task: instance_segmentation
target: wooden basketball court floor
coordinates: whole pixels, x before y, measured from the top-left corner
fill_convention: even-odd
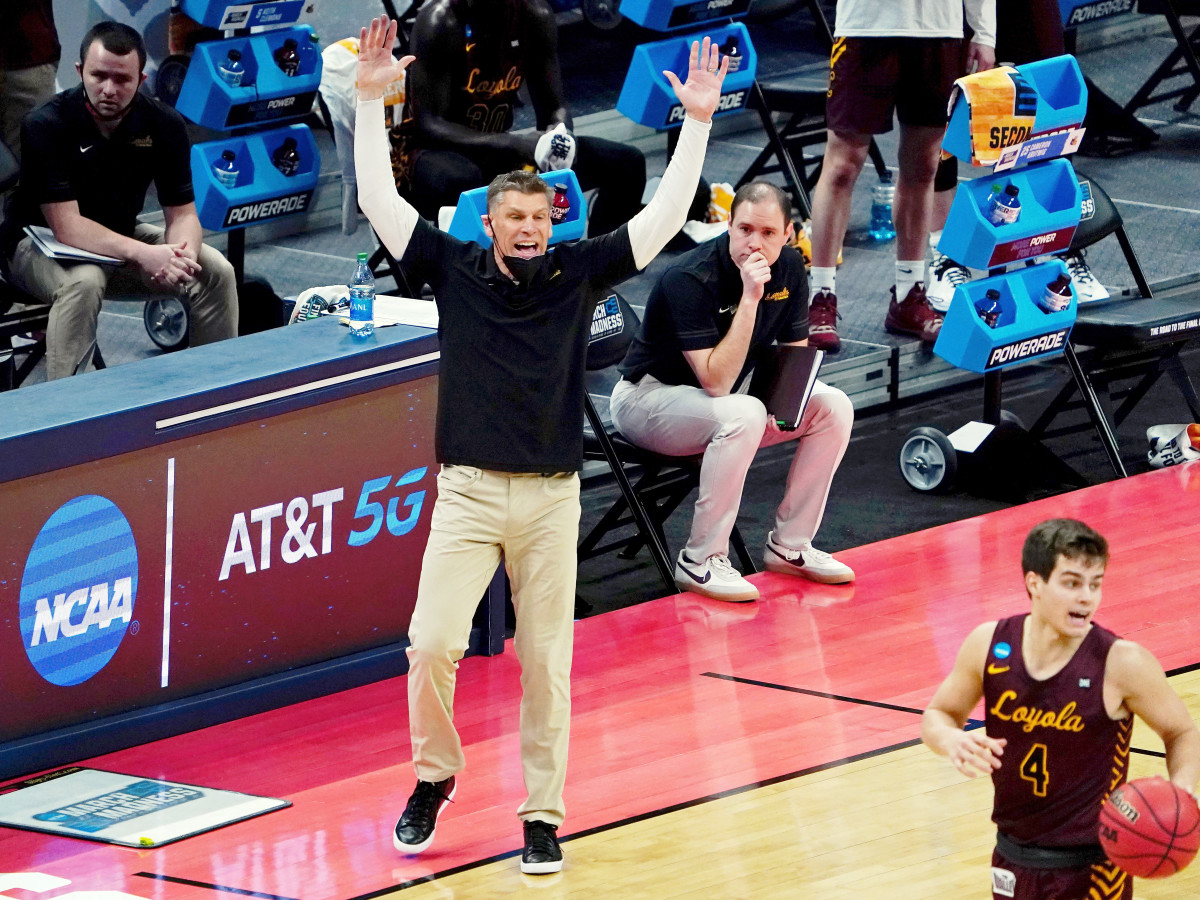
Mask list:
[[[289,799],[293,807],[159,848],[138,850],[0,828],[0,872],[53,875],[44,885],[0,874],[0,896],[17,899],[120,900],[120,892],[149,900],[213,900],[233,896],[281,900],[498,897],[526,893],[547,897],[700,898],[987,898],[991,784],[965,779],[918,743],[920,713],[971,626],[1028,608],[1019,569],[1019,547],[1028,528],[1045,517],[1080,517],[1108,535],[1114,549],[1098,621],[1152,649],[1193,712],[1200,719],[1200,612],[1195,601],[1200,550],[1200,463],[1111,483],[848,551],[843,556],[859,575],[851,586],[821,586],[769,573],[753,576],[764,596],[757,604],[724,604],[684,593],[577,623],[564,871],[554,876],[521,876],[516,856],[522,839],[515,811],[523,796],[517,736],[518,664],[511,648],[498,658],[469,658],[461,666],[456,714],[469,761],[430,852],[409,858],[391,848],[391,831],[412,786],[403,679],[394,679],[81,762],[92,767]],[[1169,880],[1137,882],[1138,898],[1188,898],[1200,895],[1200,864]],[[1161,744],[1143,725],[1135,733],[1132,775],[1162,773]]]

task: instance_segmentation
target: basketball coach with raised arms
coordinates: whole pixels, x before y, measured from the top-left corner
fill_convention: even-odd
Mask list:
[[[515,648],[522,668],[521,753],[527,798],[517,811],[524,828],[523,873],[559,872],[563,862],[555,831],[566,815],[563,802],[570,719],[570,688],[586,348],[594,309],[612,287],[646,266],[682,226],[700,176],[711,119],[728,65],[708,38],[691,46],[686,83],[664,72],[687,114],[676,151],[652,200],[626,224],[602,236],[549,249],[551,187],[536,174],[520,170],[496,177],[488,187],[484,230],[493,242],[487,250],[435,230],[394,188],[382,103],[385,88],[401,76],[413,57],[393,58],[396,23],[380,16],[360,36],[355,152],[362,207],[380,238],[407,271],[431,284],[438,308],[441,355],[436,444],[438,490],[410,630],[408,689],[412,749],[418,783],[395,830],[394,845],[404,853],[419,853],[431,844],[438,815],[450,799],[466,760],[452,719],[456,669],[466,650],[473,612],[502,558],[511,584],[516,615]]]

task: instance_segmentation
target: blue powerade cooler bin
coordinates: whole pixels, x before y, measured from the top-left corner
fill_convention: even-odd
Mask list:
[[[200,221],[206,229],[220,231],[251,225],[281,216],[306,211],[319,179],[321,160],[315,140],[307,125],[295,124],[283,128],[192,145],[191,154],[191,169]],[[272,157],[288,137],[295,138],[301,164],[292,176],[283,175],[272,162]],[[213,166],[226,150],[233,150],[238,173],[236,185],[227,188],[217,180]]]
[[[701,41],[706,35],[719,45],[728,46],[731,39],[735,40],[740,53],[737,71],[727,72],[715,116],[738,111],[747,105],[755,78],[757,55],[747,29],[741,23],[733,23],[704,32],[677,37],[636,47],[617,105],[617,110],[639,124],[658,129],[676,127],[682,124],[685,113],[663,71],[671,70],[683,81],[687,76],[691,43]]]
[[[323,61],[309,26],[300,26],[258,34],[197,44],[175,108],[189,120],[212,129],[224,130],[303,117],[310,111],[320,84]],[[230,49],[238,49],[245,72],[241,86],[233,87],[224,82],[218,73],[218,67],[226,58]],[[300,67],[295,75],[288,77],[276,62],[275,55],[289,39],[295,41]]]
[[[718,19],[724,20],[745,14],[752,4],[752,0],[622,0],[619,11],[622,16],[646,28],[657,31],[666,31],[689,27]]]
[[[561,183],[567,186],[566,194],[571,208],[565,222],[552,226],[549,243],[553,244],[568,240],[575,240],[583,237],[587,220],[587,203],[574,172],[570,170],[560,170],[551,172],[541,173],[540,177],[552,185]],[[486,201],[486,186],[462,193],[447,231],[451,235],[464,241],[472,241],[484,247],[491,246],[492,241],[483,228],[481,217],[487,212]]]

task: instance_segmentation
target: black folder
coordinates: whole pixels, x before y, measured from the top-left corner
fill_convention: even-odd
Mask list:
[[[824,351],[808,346],[783,346],[772,347],[756,367],[749,392],[763,401],[768,411],[776,420],[781,430],[793,430],[798,427],[817,378],[824,355]]]

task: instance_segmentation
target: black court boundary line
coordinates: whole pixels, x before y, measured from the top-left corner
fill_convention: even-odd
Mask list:
[[[293,898],[245,889],[220,885],[156,873],[146,872],[137,872],[132,876],[208,889],[268,900],[297,900]]]
[[[590,836],[779,783],[915,746],[921,743],[920,737],[910,740],[854,755],[702,797],[682,802],[595,827],[560,838],[560,843]],[[351,900],[370,900],[517,856],[522,850],[513,850],[346,899]],[[715,673],[701,673],[705,676],[725,680],[920,715],[922,710],[884,703]],[[146,872],[138,872],[134,877],[143,877],[269,900],[297,900],[277,895]],[[1200,669],[1200,662],[1168,671],[1167,676],[1183,674]],[[1131,752],[1160,757],[1166,756],[1161,752],[1131,748]],[[982,727],[983,721],[969,719],[967,729]]]

